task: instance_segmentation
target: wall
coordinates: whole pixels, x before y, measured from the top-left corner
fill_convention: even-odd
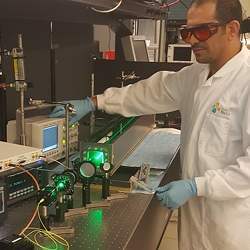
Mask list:
[[[250,16],[250,1],[248,0],[240,0],[244,10],[244,14],[246,18],[247,17]]]
[[[113,30],[107,25],[94,25],[94,39],[95,41],[99,41],[99,48],[101,52],[106,51],[115,50],[115,34]]]
[[[93,26],[90,24],[84,24],[55,22],[53,26],[53,42],[55,49],[55,76],[56,82],[55,87],[56,91],[55,96],[58,101],[62,100],[77,99],[90,95],[90,76],[92,69],[91,57],[97,52],[93,42]],[[17,46],[17,34],[23,34],[23,44],[25,57],[26,81],[31,82],[33,86],[26,93],[26,98],[32,96],[33,98],[51,100],[51,82],[50,59],[50,21],[6,20],[0,20],[1,44],[1,49],[9,49]],[[18,100],[18,96],[15,89],[7,89],[7,120],[15,119],[15,110],[19,105]],[[12,58],[4,56],[3,59],[3,71],[6,83],[14,80],[12,67]],[[4,98],[0,95],[0,102]],[[4,123],[3,118],[0,123]]]

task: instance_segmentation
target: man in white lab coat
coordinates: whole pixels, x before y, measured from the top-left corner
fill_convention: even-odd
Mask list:
[[[90,111],[96,108],[103,110],[109,113],[117,113],[127,116],[133,116],[147,114],[162,113],[176,110],[180,110],[182,116],[181,145],[182,180],[171,183],[157,190],[157,197],[166,206],[172,209],[181,207],[179,250],[250,250],[250,244],[250,53],[240,42],[240,25],[242,17],[242,10],[239,0],[195,0],[188,11],[187,18],[187,25],[180,29],[183,40],[190,44],[198,62],[177,72],[159,72],[147,79],[123,88],[109,88],[102,95],[72,102],[78,111],[74,121],[78,120]],[[63,110],[59,107],[53,111],[52,116],[62,115]]]

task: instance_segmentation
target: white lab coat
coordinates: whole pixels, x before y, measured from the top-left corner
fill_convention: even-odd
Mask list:
[[[241,51],[229,61],[214,75],[207,80],[209,69],[209,65],[196,63],[177,72],[159,72],[147,79],[123,88],[110,88],[97,97],[99,108],[109,113],[119,113],[125,116],[159,113],[180,110],[182,117],[181,150],[182,174],[183,179],[195,178],[197,186],[198,196],[188,201],[181,209],[181,221],[179,230],[180,234],[179,249],[184,250],[250,250],[250,52],[244,46]]]

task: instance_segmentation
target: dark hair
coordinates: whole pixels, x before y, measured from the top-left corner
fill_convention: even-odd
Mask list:
[[[240,25],[242,22],[242,8],[241,4],[239,0],[193,0],[190,6],[195,5],[199,6],[208,2],[212,2],[216,4],[216,17],[219,22],[224,23],[230,22],[231,20],[235,20],[239,21]]]

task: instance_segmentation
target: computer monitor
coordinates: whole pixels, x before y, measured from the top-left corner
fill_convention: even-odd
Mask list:
[[[145,40],[137,40],[133,39],[134,50],[135,52],[136,61],[141,61],[148,62],[149,60],[148,52],[146,42]]]
[[[149,58],[146,43],[145,39],[137,39],[132,36],[121,37],[122,46],[124,54],[124,57],[126,61],[141,61],[148,62],[149,60]]]
[[[195,61],[195,57],[194,53],[193,53],[190,45],[188,44],[169,44],[168,47],[167,58],[167,62],[170,63],[192,63]]]

